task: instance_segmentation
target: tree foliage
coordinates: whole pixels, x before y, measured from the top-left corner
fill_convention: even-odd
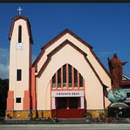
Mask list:
[[[4,116],[6,108],[6,103],[7,95],[9,88],[9,80],[7,79],[1,79],[0,77],[0,116]]]

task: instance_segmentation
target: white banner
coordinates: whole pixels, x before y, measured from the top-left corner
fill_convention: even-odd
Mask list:
[[[52,91],[52,97],[83,97],[84,96],[84,92],[82,91]]]

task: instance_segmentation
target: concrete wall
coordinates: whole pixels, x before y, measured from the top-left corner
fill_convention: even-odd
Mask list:
[[[29,90],[29,83],[30,78],[29,76],[31,64],[30,65],[31,59],[30,55],[31,51],[31,48],[29,40],[29,36],[27,28],[27,24],[25,20],[21,19],[20,19],[15,22],[12,34],[12,37],[10,43],[10,58],[9,75],[9,91],[14,91],[14,110],[23,110],[23,104],[24,92],[25,90]],[[18,41],[18,26],[21,25],[22,27],[22,36],[23,50],[16,50],[16,44]],[[22,69],[22,79],[21,81],[17,81],[17,69]],[[16,103],[16,97],[21,97],[21,103]]]
[[[46,68],[43,72],[41,76],[36,78],[37,96],[37,109],[40,110],[49,110],[51,109],[50,102],[51,97],[50,94],[50,81],[52,77],[58,69],[62,67],[63,65],[67,63],[71,65],[78,70],[85,80],[85,97],[87,102],[86,109],[96,110],[97,109],[104,109],[103,104],[103,87],[92,70],[89,65],[86,61],[83,55],[71,46],[67,44],[66,46],[65,46],[54,55],[52,57],[49,63]],[[42,62],[38,63],[41,64],[41,63]]]

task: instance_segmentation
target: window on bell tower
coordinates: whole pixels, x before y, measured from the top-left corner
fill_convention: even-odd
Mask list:
[[[19,25],[18,30],[18,43],[21,43],[22,41],[22,27],[23,26]]]
[[[22,70],[21,69],[17,69],[17,81],[21,81],[22,80],[21,75],[22,77]]]

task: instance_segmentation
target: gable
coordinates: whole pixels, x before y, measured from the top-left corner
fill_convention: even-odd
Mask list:
[[[55,53],[53,52],[57,52],[56,49],[58,49],[63,46],[64,46],[65,41],[67,41],[67,40],[71,43],[72,43],[74,48],[79,50],[80,52],[88,54],[87,55],[87,59],[90,63],[91,68],[93,68],[96,74],[99,78],[103,84],[110,84],[111,81],[109,73],[105,68],[93,51],[91,46],[87,43],[86,43],[78,37],[78,38],[74,35],[73,37],[72,33],[73,32],[71,32],[67,30],[68,31],[63,31],[61,34],[56,37],[46,45],[43,47],[39,55],[35,61],[33,65],[36,69],[37,73],[38,74],[43,67],[44,65],[44,68],[47,64],[48,59],[50,54]],[[58,36],[60,37],[59,39]]]
[[[76,35],[71,31],[68,29],[66,29],[58,35],[49,42],[42,47],[41,49],[45,49],[52,45],[53,43],[59,39],[64,35],[67,33],[68,33],[78,40],[83,44],[88,47],[92,49],[93,48],[90,44],[86,42]]]
[[[71,41],[70,39],[66,38],[64,39],[63,37],[67,34],[68,34],[73,37],[77,40],[81,42],[81,44],[82,44],[87,47],[92,49],[93,48],[90,44],[89,46],[89,43],[86,42],[76,35],[71,31],[69,29],[65,29],[65,30],[55,37],[50,41],[44,45],[41,49],[41,51],[39,55],[35,61],[34,60],[33,66],[34,66],[38,63],[45,52],[45,50],[52,46],[54,46],[54,43],[58,41],[60,41],[61,37],[62,38],[65,40],[61,40],[61,43],[65,41],[67,39]]]

